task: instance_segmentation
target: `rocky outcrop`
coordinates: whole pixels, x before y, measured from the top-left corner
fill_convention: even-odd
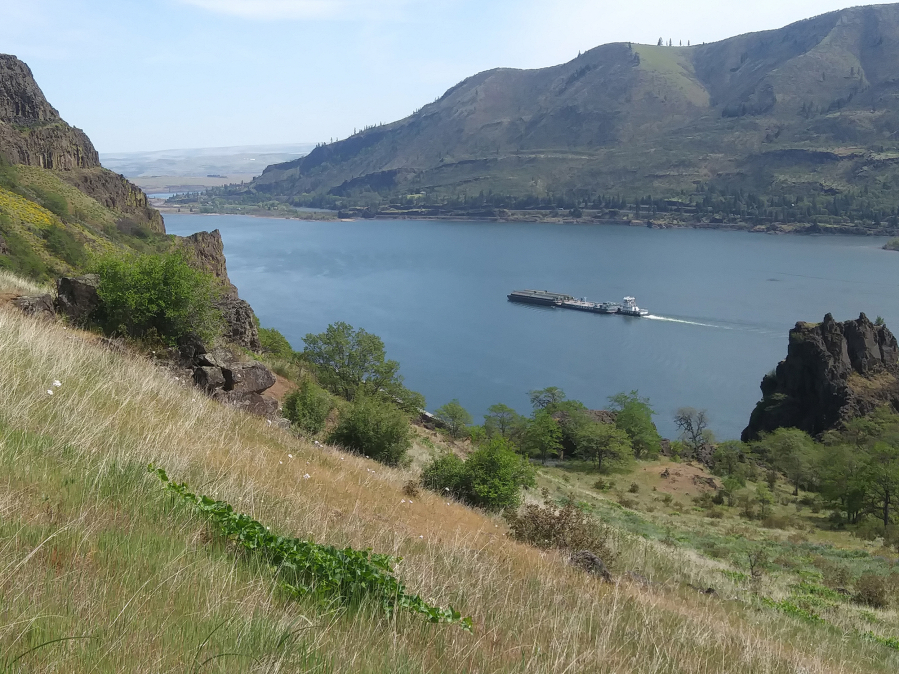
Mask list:
[[[256,352],[261,351],[262,347],[259,337],[256,317],[250,305],[245,301],[239,298],[237,289],[231,282],[228,276],[223,244],[219,229],[211,232],[201,232],[179,239],[179,246],[187,255],[193,266],[211,274],[221,281],[224,291],[223,296],[217,306],[221,313],[225,324],[224,338],[230,342]]]
[[[278,401],[271,398],[267,398],[261,395],[276,383],[276,376],[259,362],[247,363],[236,361],[231,353],[223,349],[217,349],[210,353],[194,353],[188,361],[193,368],[194,383],[214,399],[257,415],[271,417],[276,416],[278,411]]]
[[[125,177],[102,168],[96,168],[88,170],[75,170],[59,173],[61,177],[80,191],[121,216],[117,222],[118,229],[127,235],[135,234],[139,228],[144,227],[157,234],[165,234],[164,222],[160,212],[151,207],[147,196],[141,189],[128,181]]]
[[[190,236],[179,239],[179,246],[188,256],[194,267],[210,273],[222,282],[227,294],[237,296],[237,289],[230,281],[227,271],[223,243],[220,232],[216,229],[211,232],[198,232]]]
[[[67,318],[73,325],[86,325],[100,304],[98,289],[100,281],[99,276],[95,274],[89,274],[79,277],[64,277],[57,280],[57,295],[55,307],[58,314]]]
[[[65,123],[46,99],[28,66],[14,56],[0,54],[0,153],[9,163],[37,166],[42,168],[68,170],[101,166],[98,153],[84,132]]]
[[[55,311],[53,297],[49,294],[35,296],[20,296],[13,299],[11,303],[27,315],[39,318],[52,319],[55,317]]]
[[[885,325],[875,325],[862,313],[859,319],[838,323],[829,313],[820,324],[798,323],[790,332],[787,358],[777,366],[775,371],[764,378],[761,385],[763,397],[752,413],[749,424],[741,436],[744,441],[756,440],[762,433],[784,427],[801,429],[813,435],[838,427],[850,419],[865,415],[886,404],[899,410],[899,343]]]

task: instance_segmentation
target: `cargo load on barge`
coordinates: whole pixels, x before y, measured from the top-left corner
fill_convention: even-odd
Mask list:
[[[624,298],[622,303],[606,302],[591,302],[584,298],[577,299],[569,295],[542,290],[518,290],[511,293],[507,296],[509,301],[515,302],[570,309],[595,313],[624,315],[634,317],[648,316],[649,312],[637,306],[635,298],[629,296]]]

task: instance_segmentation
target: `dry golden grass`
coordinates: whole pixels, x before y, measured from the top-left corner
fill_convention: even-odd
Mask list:
[[[889,672],[899,667],[896,651],[728,598],[708,598],[680,587],[682,581],[721,586],[721,578],[695,555],[621,535],[617,575],[630,568],[659,583],[650,586],[625,580],[606,585],[568,567],[558,553],[538,551],[509,540],[500,521],[427,493],[409,503],[401,488],[411,475],[333,449],[319,449],[254,418],[212,402],[144,359],[109,352],[58,326],[34,322],[10,311],[0,311],[0,660],[12,671],[45,672],[677,672]],[[452,605],[476,620],[474,636],[452,626],[433,626],[403,615],[389,621],[365,608],[348,612],[284,599],[271,583],[271,573],[208,534],[202,522],[172,503],[144,468],[149,461],[166,468],[173,478],[230,503],[282,533],[403,556],[398,572],[411,590],[442,605]],[[9,665],[10,661],[49,640],[79,637],[46,645]]]

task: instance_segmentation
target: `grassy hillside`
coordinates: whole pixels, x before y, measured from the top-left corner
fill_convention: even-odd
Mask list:
[[[516,210],[555,207],[590,211],[589,218],[646,219],[695,224],[740,223],[757,227],[796,223],[875,231],[899,231],[896,124],[899,116],[895,71],[899,64],[899,4],[844,9],[766,32],[743,35],[712,44],[664,47],[620,43],[600,46],[563,65],[536,70],[496,69],[470,77],[403,120],[363,130],[346,139],[320,146],[301,159],[271,166],[249,185],[216,190],[206,204],[215,209],[276,199],[297,205],[345,208],[353,206],[444,209],[437,214],[492,209]],[[672,210],[670,200],[684,205]]]
[[[147,252],[168,247],[169,239],[146,225],[133,222],[127,212],[102,204],[64,179],[70,175],[31,166],[4,164],[0,159],[0,234],[6,249],[0,253],[0,267],[40,280],[67,273],[82,266],[92,253],[104,253],[119,247]]]
[[[358,672],[561,672],[565,671],[778,672],[889,672],[899,666],[899,651],[858,634],[852,623],[824,624],[770,607],[758,597],[779,592],[776,586],[750,587],[726,561],[711,559],[689,546],[669,545],[616,523],[614,584],[604,584],[568,566],[560,555],[511,542],[502,521],[425,492],[410,502],[402,487],[413,475],[306,441],[208,399],[143,357],[114,353],[95,344],[91,335],[35,322],[7,309],[0,310],[0,514],[0,660],[10,672],[283,671]],[[275,585],[272,570],[215,535],[199,517],[173,501],[145,468],[149,462],[283,534],[404,557],[397,570],[410,591],[440,605],[451,605],[474,619],[474,635],[450,625],[432,625],[403,613],[390,620],[367,604],[347,609],[286,596]],[[871,631],[897,637],[894,611],[872,611]],[[2,275],[0,293],[29,285]],[[704,596],[685,586],[716,587],[719,596]],[[543,479],[565,481],[550,470]]]

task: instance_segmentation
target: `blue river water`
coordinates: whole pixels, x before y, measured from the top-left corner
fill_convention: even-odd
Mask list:
[[[697,230],[655,230],[628,226],[414,221],[313,222],[245,217],[171,214],[165,217],[168,232],[182,235],[218,228],[222,233],[230,276],[265,326],[277,328],[301,351],[305,334],[323,332],[331,322],[343,321],[381,336],[389,357],[399,361],[408,386],[425,394],[431,410],[457,397],[477,421],[492,403],[502,402],[529,414],[528,391],[555,385],[593,409],[605,407],[609,395],[635,389],[651,400],[661,433],[674,436],[673,412],[683,405],[707,410],[717,438],[738,438],[758,400],[760,379],[785,356],[789,329],[798,321],[820,321],[828,311],[838,320],[882,316],[889,326],[899,327],[899,253],[881,250],[884,238],[779,236]],[[523,288],[546,289],[599,301],[617,301],[630,294],[652,315],[641,319],[514,304],[505,299],[510,291]]]

